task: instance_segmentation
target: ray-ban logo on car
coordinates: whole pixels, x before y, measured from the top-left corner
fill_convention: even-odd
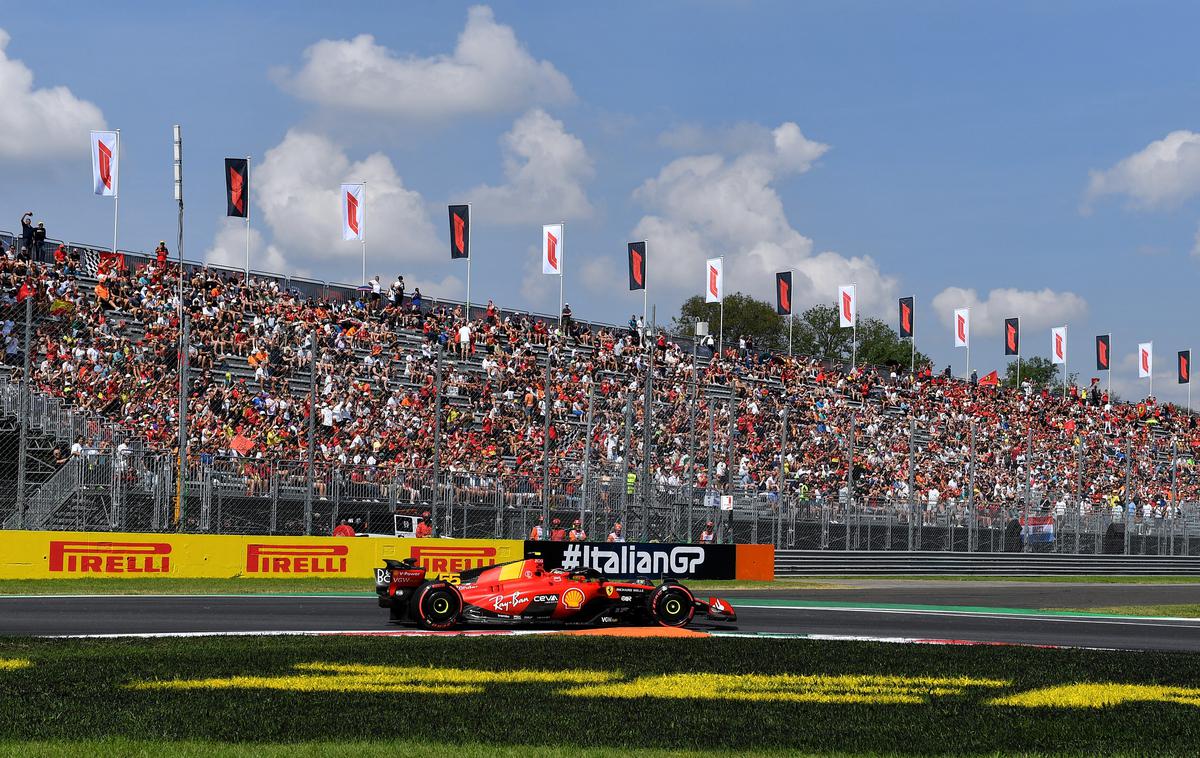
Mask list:
[[[568,570],[583,568],[592,568],[606,575],[661,575],[665,574],[680,575],[691,575],[706,559],[705,547],[697,546],[681,546],[656,548],[633,545],[626,545],[610,548],[570,542],[563,551],[562,568]]]

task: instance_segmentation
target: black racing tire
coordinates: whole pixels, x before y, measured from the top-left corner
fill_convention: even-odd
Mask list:
[[[428,629],[441,630],[450,629],[457,625],[463,606],[461,595],[454,586],[444,582],[438,582],[426,585],[419,589],[413,604],[416,617],[420,625]]]
[[[674,585],[663,585],[656,589],[648,600],[651,618],[661,626],[670,627],[683,627],[691,622],[695,614],[694,598],[688,590],[680,586]]]

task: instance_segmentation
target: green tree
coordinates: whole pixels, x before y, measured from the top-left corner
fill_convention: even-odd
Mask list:
[[[738,292],[724,298],[724,343],[735,346],[739,335],[748,335],[754,339],[758,348],[779,350],[786,349],[786,326],[771,304]],[[710,333],[717,339],[721,321],[721,303],[706,303],[703,296],[696,295],[689,298],[681,305],[680,314],[674,318],[672,328],[676,334],[694,335],[693,324],[697,320],[708,322]]]
[[[821,303],[812,307],[797,316],[793,338],[794,351],[798,354],[844,363],[851,361],[855,330],[841,327],[837,307]],[[885,365],[892,362],[908,365],[913,358],[911,342],[900,338],[896,331],[879,318],[860,318],[857,334],[857,357],[859,364]],[[930,364],[930,358],[918,352],[914,358],[918,367]]]
[[[1061,380],[1058,375],[1058,366],[1048,358],[1040,356],[1036,356],[1029,359],[1020,359],[1020,382],[1028,381],[1036,388],[1057,386],[1061,389]],[[1018,386],[1017,379],[1018,361],[1011,361],[1006,368],[1005,384],[1014,387]]]

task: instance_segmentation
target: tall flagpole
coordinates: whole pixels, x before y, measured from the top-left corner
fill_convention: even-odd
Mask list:
[[[473,255],[470,242],[471,228],[470,220],[471,218],[471,204],[467,203],[467,208],[467,238],[466,242],[467,260],[466,287],[466,305],[465,314],[468,324],[471,319],[471,263]]]
[[[788,319],[788,333],[789,337],[788,342],[789,351],[788,352],[789,358],[793,357],[794,352],[793,347],[793,337],[794,309],[792,306],[792,294],[789,286]],[[789,273],[794,281],[794,269],[789,269]]]
[[[120,158],[121,154],[120,147],[120,129],[115,129],[116,139],[117,163],[118,168],[117,177],[114,188],[114,211],[113,240],[112,251],[115,256],[118,250],[119,186],[119,182],[121,173]]]
[[[1067,361],[1068,359],[1066,341],[1067,331],[1067,327],[1065,324],[1063,328],[1064,329],[1063,366],[1063,399],[1066,400],[1067,396],[1067,386],[1068,378]]]
[[[365,271],[366,257],[365,222],[365,207],[366,203],[365,190],[366,181],[360,182],[362,187],[361,191],[362,199],[360,205],[362,209],[360,219],[362,259],[362,277],[361,281],[363,285],[367,284]]]
[[[565,276],[565,222],[560,222],[561,236],[561,248],[559,252],[560,299],[559,300],[559,325],[561,330],[563,322],[562,316],[564,300]]]
[[[250,171],[251,155],[246,155],[246,175],[244,184],[246,196],[246,224],[245,247],[245,270],[244,274],[245,282],[248,283],[249,279],[250,254],[251,214],[249,193]]]
[[[854,320],[852,328],[852,360],[851,373],[857,368],[856,354],[857,350],[857,293],[855,285],[854,306]]]
[[[910,313],[910,348],[911,352],[910,357],[910,374],[915,380],[915,294],[914,296],[912,309]]]
[[[1191,360],[1192,352],[1189,348],[1188,355],[1187,398],[1187,406],[1189,417],[1191,414],[1192,405],[1191,396],[1191,388],[1192,384],[1191,377]]]
[[[723,268],[723,256],[718,257],[722,261],[721,274],[721,297],[719,307],[720,312],[719,321],[718,354],[719,359],[723,359],[723,317],[724,295]]]
[[[643,318],[642,322],[643,326],[642,343],[645,348],[647,337],[647,329],[648,325],[646,320],[648,309],[648,260],[649,256],[648,245],[648,240],[643,240],[644,249],[643,266]]]

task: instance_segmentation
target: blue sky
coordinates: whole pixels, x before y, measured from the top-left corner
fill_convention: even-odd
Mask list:
[[[1069,323],[1071,369],[1091,377],[1092,335],[1112,331],[1117,368],[1112,381],[1127,397],[1143,392],[1132,361],[1137,341],[1155,340],[1158,396],[1183,399],[1173,381],[1174,350],[1199,346],[1195,281],[1200,254],[1200,73],[1194,53],[1200,6],[1181,3],[802,3],[798,2],[496,3],[474,11],[460,3],[218,3],[7,4],[0,25],[9,36],[0,78],[0,102],[20,103],[47,87],[70,90],[46,112],[5,107],[0,127],[33,134],[0,141],[0,228],[14,228],[21,212],[32,207],[55,236],[103,244],[111,237],[111,201],[91,196],[85,132],[99,121],[122,130],[121,245],[144,250],[175,233],[170,177],[170,127],[181,122],[185,135],[188,258],[240,259],[240,238],[223,220],[221,157],[251,153],[256,267],[355,282],[359,249],[338,239],[336,205],[319,221],[345,171],[368,175],[368,270],[388,278],[401,271],[431,294],[462,298],[465,269],[446,255],[445,203],[471,199],[475,207],[473,297],[548,312],[557,307],[557,282],[537,274],[538,223],[567,220],[567,297],[579,315],[620,322],[641,308],[640,296],[624,292],[623,242],[650,235],[650,297],[663,315],[700,289],[704,256],[725,253],[730,287],[770,297],[772,270],[796,266],[809,277],[802,301],[832,301],[837,284],[857,282],[864,312],[894,320],[894,296],[917,296],[919,348],[961,372],[966,356],[951,347],[950,310],[973,306],[972,365],[984,373],[1002,365],[999,328],[1004,316],[1023,316],[1025,352],[1049,353],[1049,326]],[[473,28],[479,52],[456,54],[460,36]],[[452,68],[457,80],[430,76],[440,66]],[[20,69],[31,71],[33,92],[21,81]]]

